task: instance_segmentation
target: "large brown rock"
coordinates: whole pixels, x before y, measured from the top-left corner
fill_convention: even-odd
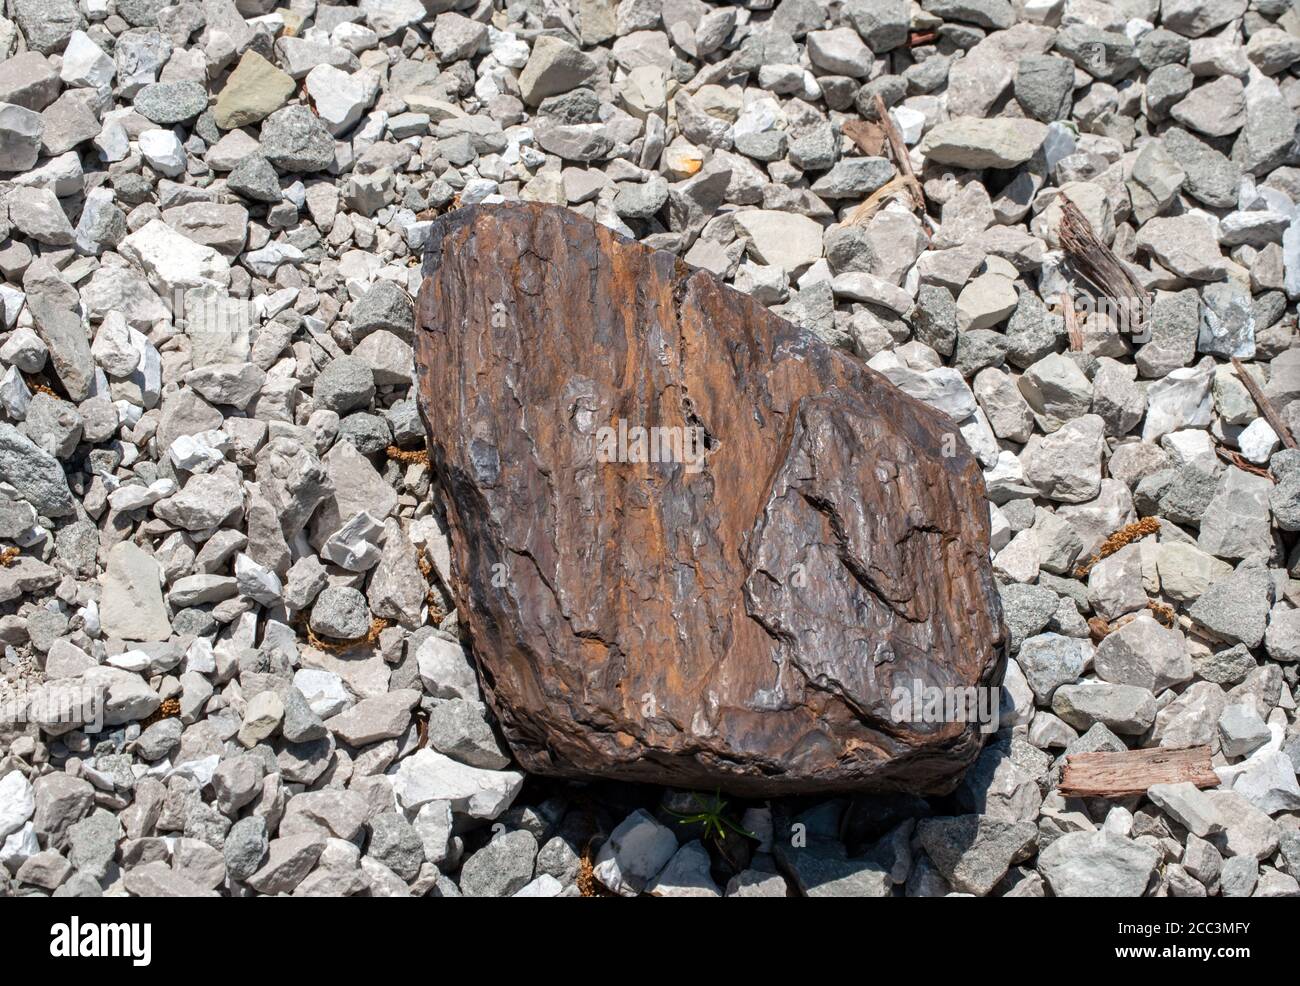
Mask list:
[[[522,768],[543,774],[626,779],[758,795],[857,789],[948,790],[977,754],[983,737],[974,722],[900,722],[894,688],[999,686],[1005,664],[1005,630],[988,559],[988,510],[980,471],[949,419],[898,391],[882,377],[700,271],[557,207],[513,204],[462,209],[434,223],[417,308],[416,354],[434,478],[452,542],[453,592],[490,703]],[[608,431],[626,427],[703,428],[704,460],[665,462],[603,461]]]

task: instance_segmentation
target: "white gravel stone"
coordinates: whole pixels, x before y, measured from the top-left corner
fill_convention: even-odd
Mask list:
[[[1101,488],[1101,459],[1104,440],[1104,424],[1099,416],[1088,414],[1069,422],[1050,435],[1032,437],[1021,454],[1025,477],[1044,497],[1058,502],[1079,503],[1094,499]]]
[[[32,786],[20,770],[11,770],[0,778],[0,840],[6,839],[13,833],[20,831],[31,817],[35,806],[34,796]]]
[[[362,114],[373,98],[374,90],[369,79],[359,74],[350,74],[328,64],[320,64],[307,73],[305,83],[318,115],[325,123],[330,133],[337,136],[347,133],[360,119]]]
[[[60,79],[68,86],[101,89],[111,84],[116,72],[114,61],[94,41],[85,31],[74,30],[69,37],[67,45],[62,53],[62,64],[60,70]]]
[[[1206,360],[1194,367],[1176,369],[1160,380],[1152,384],[1147,393],[1148,406],[1142,437],[1144,441],[1154,441],[1171,431],[1189,427],[1204,427],[1210,424],[1212,409],[1211,389],[1214,376],[1212,361]]]
[[[172,229],[159,219],[152,219],[142,227],[127,236],[120,245],[122,255],[144,272],[154,289],[170,299],[188,288],[225,287],[230,282],[230,264],[218,251],[198,244]]]
[[[427,748],[418,750],[402,761],[391,775],[392,788],[400,805],[407,811],[416,811],[428,803],[439,801],[448,802],[454,812],[485,820],[495,819],[510,806],[522,786],[523,775],[514,771],[496,771],[470,767]]]
[[[816,221],[804,216],[769,210],[754,210],[737,214],[735,220],[738,230],[749,239],[749,253],[757,263],[777,265],[793,275],[822,257],[822,227]]]
[[[622,896],[637,896],[664,868],[678,851],[678,841],[672,831],[643,810],[638,810],[627,817],[615,828],[599,851],[593,867],[594,876],[607,888]]]
[[[1249,461],[1260,465],[1265,464],[1281,444],[1277,435],[1265,419],[1259,418],[1246,427],[1237,437],[1237,444],[1243,456]]]
[[[183,145],[173,132],[169,130],[154,129],[145,131],[138,138],[139,149],[145,160],[154,170],[169,177],[177,177],[186,171],[186,155]]]

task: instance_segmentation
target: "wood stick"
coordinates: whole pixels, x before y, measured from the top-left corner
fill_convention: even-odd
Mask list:
[[[1067,757],[1058,791],[1066,796],[1115,798],[1145,794],[1148,789],[1157,784],[1190,782],[1199,788],[1216,787],[1220,782],[1211,765],[1211,752],[1208,745],[1177,749],[1143,749],[1120,752],[1100,752],[1072,754]]]
[[[1285,447],[1292,449],[1296,448],[1296,442],[1289,430],[1276,411],[1271,402],[1266,396],[1253,376],[1247,372],[1239,357],[1232,357],[1232,363],[1237,375],[1259,408],[1263,416]]]
[[[914,174],[906,146],[881,96],[877,94],[874,98],[874,104],[879,118],[879,122],[885,133],[893,157],[911,192],[915,208],[924,218],[926,211],[926,204],[924,190]]]

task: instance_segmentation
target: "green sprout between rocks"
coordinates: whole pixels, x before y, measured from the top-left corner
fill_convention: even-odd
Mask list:
[[[749,832],[728,817],[725,812],[728,803],[721,799],[719,789],[714,794],[711,803],[706,801],[697,793],[692,793],[692,799],[700,810],[696,812],[679,812],[670,808],[665,810],[677,818],[679,825],[701,824],[704,838],[712,838],[719,844],[725,842],[729,831],[756,841],[758,837]]]

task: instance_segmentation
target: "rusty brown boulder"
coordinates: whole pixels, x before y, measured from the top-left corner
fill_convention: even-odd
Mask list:
[[[455,601],[487,695],[520,766],[532,772],[571,777],[604,777],[760,795],[891,788],[930,793],[951,789],[983,745],[980,727],[969,721],[916,721],[914,701],[900,714],[899,689],[998,687],[1005,667],[1005,632],[988,556],[988,509],[980,470],[948,418],[903,394],[882,377],[703,273],[556,206],[515,204],[464,208],[435,221],[425,257],[415,332],[420,406],[428,431],[435,490],[450,533]]]

